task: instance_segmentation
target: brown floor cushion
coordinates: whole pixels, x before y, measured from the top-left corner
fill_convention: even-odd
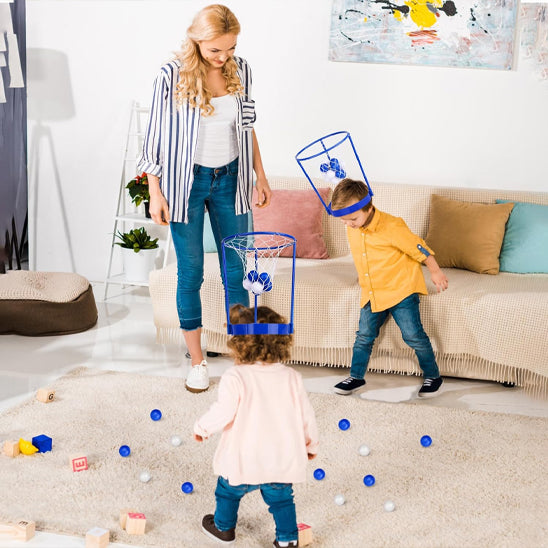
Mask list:
[[[0,274],[0,334],[10,333],[29,336],[38,336],[68,334],[82,332],[94,326],[97,321],[97,310],[92,288],[87,279],[77,274],[54,272],[10,271],[6,274]]]

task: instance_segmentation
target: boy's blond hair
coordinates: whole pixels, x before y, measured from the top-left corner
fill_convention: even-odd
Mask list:
[[[345,178],[338,183],[333,192],[331,200],[331,206],[333,210],[342,209],[360,201],[369,195],[369,190],[366,184],[362,181]],[[369,211],[373,205],[371,200],[364,207],[360,208],[365,212]]]
[[[293,343],[293,335],[269,335],[242,335],[232,336],[227,344],[237,364],[252,364],[257,362],[274,363],[290,360],[290,349]],[[238,304],[231,306],[229,314],[231,324],[251,324],[255,322],[254,309]],[[257,306],[257,323],[287,323],[285,318],[266,306]]]

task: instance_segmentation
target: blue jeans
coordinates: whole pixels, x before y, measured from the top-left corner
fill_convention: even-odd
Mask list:
[[[414,350],[425,378],[436,378],[440,376],[438,368],[430,341],[422,326],[419,309],[419,295],[415,293],[409,296],[391,308],[378,312],[372,312],[370,301],[361,310],[359,324],[354,345],[350,374],[353,378],[363,379],[365,375],[374,343],[379,333],[380,329],[391,313],[401,331],[404,342]]]
[[[240,501],[246,493],[259,489],[264,500],[274,518],[276,529],[276,541],[297,541],[298,533],[295,506],[293,496],[292,484],[282,483],[268,483],[256,485],[244,484],[233,486],[225,479],[219,476],[215,492],[216,506],[214,517],[215,526],[221,531],[225,531],[235,528]]]
[[[222,254],[221,243],[223,238],[237,233],[248,232],[248,214],[236,215],[235,207],[238,167],[238,158],[227,165],[219,168],[210,168],[194,165],[194,178],[188,202],[188,223],[171,222],[170,226],[178,264],[176,302],[180,325],[183,330],[194,330],[202,326],[202,311],[200,295],[200,289],[203,282],[204,258],[203,240],[205,207],[209,212],[212,229],[218,251],[220,266],[222,262]],[[224,284],[228,284],[228,290],[230,305],[240,303],[249,307],[249,294],[243,287],[244,267],[237,253],[232,250],[226,250],[226,269],[228,281],[224,280],[223,270],[221,266],[221,277]]]

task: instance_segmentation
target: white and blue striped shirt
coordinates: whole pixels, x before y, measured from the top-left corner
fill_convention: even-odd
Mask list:
[[[170,220],[174,222],[188,222],[188,202],[193,180],[193,169],[201,114],[199,108],[191,108],[188,103],[177,105],[175,92],[179,77],[180,62],[174,59],[163,66],[155,80],[153,98],[144,138],[143,149],[137,163],[137,171],[151,174],[160,178],[160,188],[169,205]],[[248,213],[251,206],[253,183],[253,125],[256,117],[254,102],[251,98],[251,69],[244,59],[234,56],[238,69],[238,73],[244,90],[242,96],[235,96],[238,104],[237,133],[238,138],[239,168],[235,207],[236,214]]]

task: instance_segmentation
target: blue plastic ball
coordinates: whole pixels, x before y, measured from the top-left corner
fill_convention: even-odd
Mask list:
[[[340,165],[338,159],[334,158],[333,157],[330,161],[330,168],[335,171],[339,170],[340,169]]]
[[[342,179],[346,177],[346,173],[344,170],[340,169],[339,169],[335,171],[335,176],[340,179]]]
[[[247,275],[248,280],[252,281],[250,282],[255,282],[258,280],[259,276],[258,272],[255,270],[251,270]]]
[[[125,445],[122,445],[119,449],[119,454],[123,457],[127,457],[129,456],[131,451],[129,446]]]
[[[185,494],[189,494],[193,492],[193,484],[190,482],[184,482],[181,487],[181,489]]]
[[[266,272],[261,272],[258,277],[258,281],[262,283],[263,285],[263,290],[266,291],[270,291],[272,288],[272,282],[270,277],[268,273]]]
[[[325,472],[323,469],[319,468],[317,468],[316,470],[315,468],[313,475],[316,480],[323,480],[325,476]]]
[[[367,474],[369,475],[364,476],[363,481],[364,484],[369,487],[374,485],[375,483],[375,478],[373,475]]]
[[[320,166],[320,170],[322,173],[326,173],[328,170],[329,172],[330,166],[326,163],[322,163]]]
[[[338,424],[339,428],[344,431],[349,429],[350,427],[350,421],[347,419],[341,419]]]
[[[426,435],[425,435],[421,437],[420,442],[423,447],[429,447],[432,443],[432,439],[430,436]]]
[[[157,421],[161,419],[162,415],[161,411],[159,409],[155,409],[150,412],[150,417],[153,421]]]

